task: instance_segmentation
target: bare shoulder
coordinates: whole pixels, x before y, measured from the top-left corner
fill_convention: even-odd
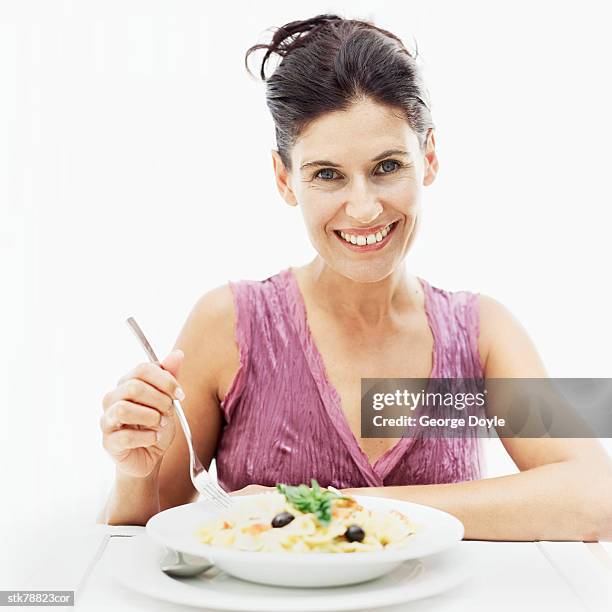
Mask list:
[[[220,400],[228,386],[227,382],[239,368],[239,353],[235,338],[235,311],[233,294],[229,284],[224,284],[208,291],[200,296],[192,308],[177,343],[177,347],[185,350],[182,344],[189,345],[194,369],[200,374],[203,383],[207,381],[207,386],[212,389]]]
[[[222,344],[234,336],[234,316],[235,318],[233,295],[229,283],[210,290],[200,296],[193,307],[189,317],[194,320],[194,330],[201,335],[201,340],[207,339],[209,343]]]
[[[479,337],[479,350],[486,377],[531,377],[546,376],[544,365],[526,329],[514,314],[503,304],[493,297],[479,293],[480,332]]]
[[[228,323],[227,319],[233,319],[234,315],[234,306],[233,295],[229,283],[225,284],[212,289],[201,295],[194,306],[194,310],[197,314],[203,324],[219,324]]]

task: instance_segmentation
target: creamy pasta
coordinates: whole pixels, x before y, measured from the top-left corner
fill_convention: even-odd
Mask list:
[[[243,498],[243,502],[218,517],[210,520],[198,530],[197,535],[202,543],[217,547],[232,548],[248,551],[275,552],[358,552],[386,550],[405,546],[418,529],[405,515],[395,510],[387,511],[367,509],[351,497],[330,496],[331,514],[325,521],[315,512],[303,511],[288,501],[288,497],[273,491],[250,500]]]

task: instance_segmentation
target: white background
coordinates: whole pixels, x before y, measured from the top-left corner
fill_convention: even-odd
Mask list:
[[[369,19],[399,35],[411,48],[415,38],[432,101],[440,168],[436,182],[424,192],[424,227],[405,265],[434,285],[450,290],[467,289],[491,295],[511,309],[532,336],[552,376],[605,377],[610,374],[612,292],[607,269],[612,257],[609,222],[611,201],[609,145],[612,135],[609,59],[612,53],[604,2],[319,2],[81,1],[14,1],[0,4],[0,263],[2,274],[0,383],[3,397],[0,431],[1,523],[0,588],[18,588],[33,570],[40,552],[69,525],[93,522],[112,484],[113,466],[102,448],[99,424],[102,397],[123,374],[145,358],[124,320],[135,315],[160,355],[168,353],[193,303],[204,292],[231,279],[267,277],[288,266],[304,264],[314,256],[297,210],[284,205],[274,186],[270,150],[275,146],[262,83],[252,80],[242,67],[245,49],[270,38],[265,29],[324,12]],[[489,476],[514,471],[514,466],[496,440],[489,454]]]

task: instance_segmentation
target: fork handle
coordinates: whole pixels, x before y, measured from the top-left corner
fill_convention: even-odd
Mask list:
[[[187,439],[187,444],[190,456],[191,464],[197,474],[205,469],[194,450],[193,445],[192,436],[189,425],[179,400],[173,398],[173,404],[181,426],[183,430],[184,434]]]

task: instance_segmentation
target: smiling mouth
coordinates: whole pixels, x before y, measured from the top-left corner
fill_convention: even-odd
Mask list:
[[[358,235],[336,230],[334,232],[344,245],[352,250],[359,251],[363,251],[378,250],[387,244],[399,221],[395,221],[374,233],[365,235],[361,234]]]

